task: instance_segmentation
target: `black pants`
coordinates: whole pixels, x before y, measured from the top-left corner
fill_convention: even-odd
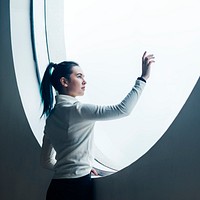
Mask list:
[[[91,178],[91,175],[90,174],[80,178],[66,179],[52,179],[47,192],[46,200],[92,200],[93,198],[93,182]]]

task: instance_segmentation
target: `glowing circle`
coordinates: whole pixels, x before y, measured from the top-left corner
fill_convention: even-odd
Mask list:
[[[135,80],[141,74],[141,56],[145,50],[156,55],[156,62],[153,67],[151,78],[150,78],[143,94],[132,114],[127,118],[115,121],[104,122],[100,122],[96,124],[95,142],[98,147],[106,157],[121,168],[131,163],[143,155],[164,133],[170,125],[185,102],[200,74],[200,64],[198,50],[200,43],[200,24],[196,22],[199,17],[198,4],[198,0],[170,0],[160,1],[156,0],[150,1],[126,0],[122,1],[108,0],[95,1],[91,0],[86,0],[82,2],[77,0],[71,1],[65,0],[65,30],[66,48],[68,60],[74,60],[78,62],[85,72],[87,80],[87,91],[82,101],[98,104],[114,104],[119,102],[123,98],[133,85]]]

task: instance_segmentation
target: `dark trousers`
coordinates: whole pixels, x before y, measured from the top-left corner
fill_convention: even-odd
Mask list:
[[[46,200],[92,200],[93,198],[93,182],[91,178],[91,175],[90,174],[80,178],[66,179],[52,179],[52,180],[49,186],[46,197]]]

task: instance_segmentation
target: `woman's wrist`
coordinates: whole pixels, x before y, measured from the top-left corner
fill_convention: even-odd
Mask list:
[[[145,78],[141,76],[142,77],[138,77],[137,80],[140,80],[146,83],[146,79]]]

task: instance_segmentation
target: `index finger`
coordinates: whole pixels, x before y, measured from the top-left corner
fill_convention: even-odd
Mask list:
[[[144,60],[145,57],[147,53],[147,52],[146,50],[143,54],[142,59]]]

